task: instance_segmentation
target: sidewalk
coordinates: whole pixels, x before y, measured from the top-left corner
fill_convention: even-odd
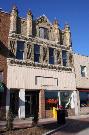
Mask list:
[[[57,125],[57,120],[53,118],[47,118],[43,119],[39,119],[38,126],[44,126],[50,130],[58,128],[59,125]],[[24,119],[15,119],[13,123],[14,123],[14,128],[27,128],[32,127],[32,120],[28,118],[29,119],[22,120]],[[80,116],[70,116],[66,118],[66,122],[68,123],[70,119],[76,119],[89,118],[89,115],[82,115]],[[2,130],[6,128],[6,121],[0,121],[0,130]]]
[[[28,118],[29,119],[16,119],[13,121],[14,127],[15,128],[26,128],[27,126],[27,128],[32,126],[32,120]],[[39,119],[38,125],[40,126],[40,125],[44,124],[53,123],[57,121],[56,119],[52,118],[48,118],[44,119]],[[5,129],[6,125],[6,121],[0,121],[0,129]]]

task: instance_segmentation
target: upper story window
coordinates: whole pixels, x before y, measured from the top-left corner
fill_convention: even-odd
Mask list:
[[[53,48],[49,48],[49,64],[54,64],[54,49]]]
[[[82,77],[86,77],[86,73],[87,75],[86,70],[86,66],[81,66],[81,75]]]
[[[24,42],[22,41],[17,41],[17,45],[16,58],[22,60],[24,59]]]
[[[0,82],[4,81],[3,80],[3,73],[4,72],[0,71]]]
[[[47,28],[40,27],[39,30],[39,37],[45,39],[49,39],[48,30]]]
[[[63,66],[67,66],[67,52],[64,50],[62,50],[62,56]]]
[[[35,44],[34,47],[34,62],[39,62],[40,54],[40,46]]]

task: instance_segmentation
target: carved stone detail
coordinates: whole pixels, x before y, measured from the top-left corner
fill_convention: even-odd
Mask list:
[[[32,50],[32,46],[29,44],[27,44],[27,59],[31,59]]]
[[[57,64],[61,65],[61,53],[58,49],[57,54]]]
[[[10,52],[14,54],[15,56],[15,50],[16,52],[15,45],[15,40],[11,40],[10,43]]]
[[[69,54],[69,64],[72,68],[73,66],[73,56],[70,52]]]
[[[43,47],[43,61],[47,61],[47,48],[45,47]]]

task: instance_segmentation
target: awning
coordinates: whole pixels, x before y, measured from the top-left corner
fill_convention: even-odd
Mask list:
[[[2,82],[0,82],[0,92],[4,92],[4,87]]]
[[[79,92],[89,92],[89,89],[79,89]]]

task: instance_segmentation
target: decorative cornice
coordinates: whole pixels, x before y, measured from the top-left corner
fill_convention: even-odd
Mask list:
[[[20,60],[8,58],[7,61],[8,61],[8,65],[15,65],[26,66],[30,66],[43,68],[54,69],[62,71],[68,71],[72,72],[72,68],[70,67],[59,66],[59,65],[46,64],[42,63],[44,64],[40,63],[38,63],[27,60]]]

